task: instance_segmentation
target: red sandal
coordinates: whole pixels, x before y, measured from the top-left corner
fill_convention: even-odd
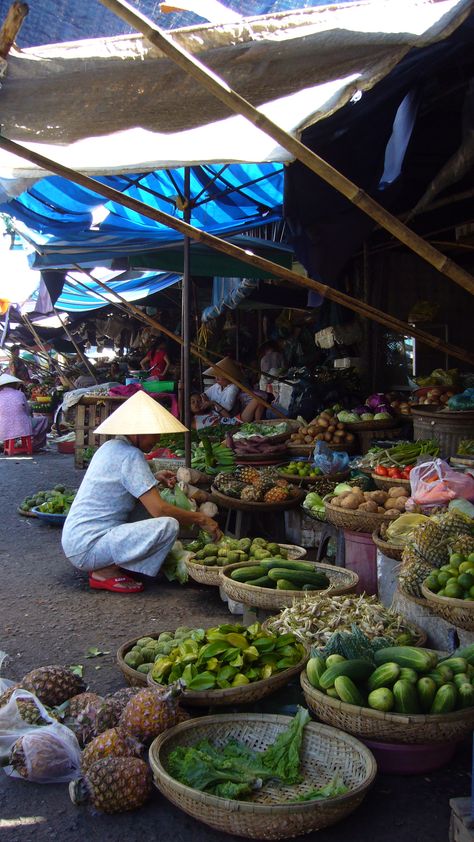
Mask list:
[[[89,575],[89,586],[93,589],[102,589],[118,593],[123,593],[127,594],[140,592],[144,590],[143,584],[127,576],[117,576],[102,580],[97,579]]]

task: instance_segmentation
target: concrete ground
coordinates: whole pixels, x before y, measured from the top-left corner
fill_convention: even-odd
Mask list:
[[[216,590],[193,584],[185,586],[152,582],[143,594],[126,596],[90,590],[85,577],[74,570],[62,555],[59,530],[18,515],[17,508],[27,494],[62,483],[71,486],[79,486],[84,473],[73,468],[73,457],[50,453],[39,454],[32,459],[8,460],[0,457],[0,585],[0,649],[12,656],[3,677],[17,679],[34,667],[49,663],[84,664],[84,676],[91,688],[101,693],[112,692],[125,684],[114,658],[120,644],[133,637],[182,625],[213,625],[231,619]],[[78,809],[70,802],[67,785],[37,785],[8,778],[0,772],[0,842],[47,842],[69,840],[76,842],[141,842],[145,839],[203,842],[227,842],[234,838],[210,829],[179,811],[156,792],[147,806],[137,812],[106,816],[93,815],[87,808]],[[470,746],[460,746],[452,763],[442,770],[425,775],[407,777],[380,775],[362,806],[345,821],[318,834],[320,842],[446,842],[449,822],[449,798],[470,794]],[[90,645],[111,653],[95,659],[84,658]]]

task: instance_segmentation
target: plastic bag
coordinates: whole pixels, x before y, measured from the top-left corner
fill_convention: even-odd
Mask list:
[[[328,475],[341,472],[347,469],[349,462],[349,457],[347,453],[334,451],[330,448],[326,442],[322,441],[318,441],[313,452],[313,461],[316,467],[320,469],[324,475]]]
[[[448,506],[453,499],[466,499],[474,502],[474,479],[470,475],[456,472],[446,462],[438,458],[416,466],[412,470],[410,476],[412,495],[409,502],[428,509],[437,506]]]
[[[11,686],[16,682],[4,678],[0,675],[0,696],[4,692]],[[0,651],[0,674],[2,670],[6,662],[9,657],[7,653],[3,651]]]
[[[76,737],[71,730],[51,717],[36,696],[22,689],[16,689],[9,700],[0,710],[0,762],[9,761],[11,749],[20,738],[24,759],[22,763],[22,772],[18,771],[11,765],[4,766],[4,771],[9,776],[38,783],[58,783],[71,781],[80,774],[81,758],[81,751]],[[28,699],[33,701],[47,725],[33,725],[24,721],[20,714],[16,699]]]

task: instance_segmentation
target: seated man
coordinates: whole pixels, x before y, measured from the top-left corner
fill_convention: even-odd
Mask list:
[[[65,522],[62,535],[63,550],[74,567],[89,572],[89,587],[123,593],[133,593],[143,590],[143,585],[132,577],[133,572],[155,577],[177,537],[180,525],[185,527],[196,524],[217,539],[221,536],[218,524],[202,513],[185,511],[167,503],[161,497],[157,488],[158,480],[153,474],[143,454],[150,451],[159,440],[160,434],[186,431],[183,425],[148,395],[141,391],[131,397],[97,428],[96,433],[118,436],[104,443],[94,455]],[[130,522],[138,501],[143,504],[150,517],[136,522]],[[166,472],[159,479],[166,482],[169,478]]]

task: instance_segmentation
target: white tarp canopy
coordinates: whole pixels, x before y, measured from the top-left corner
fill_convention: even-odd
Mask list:
[[[11,51],[0,91],[0,119],[3,135],[63,164],[91,175],[137,172],[201,163],[276,162],[292,160],[287,152],[241,116],[229,116],[225,106],[139,35],[105,38]],[[340,7],[319,7],[247,19],[231,24],[197,26],[173,31],[173,38],[227,81],[236,91],[289,132],[295,133],[336,111],[354,97],[376,85],[411,49],[424,47],[450,35],[473,10],[473,0],[373,0]],[[46,172],[0,150],[0,186],[4,191],[2,201],[21,192]]]

